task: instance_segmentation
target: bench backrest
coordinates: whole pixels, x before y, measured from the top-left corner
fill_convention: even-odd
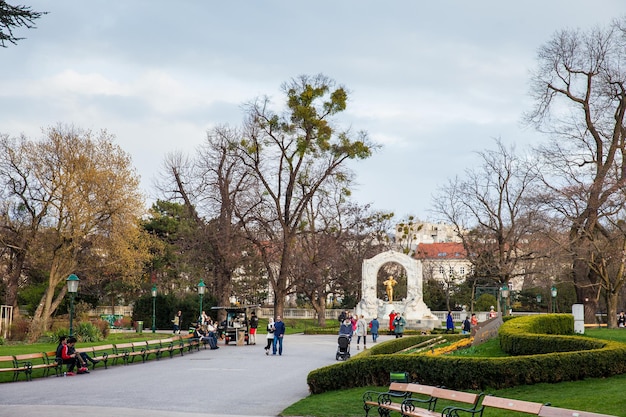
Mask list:
[[[485,396],[482,402],[482,406],[488,407],[508,410],[521,412],[529,414],[539,415],[539,413],[544,404],[531,402],[512,399],[504,398],[492,396]]]
[[[391,383],[389,388],[389,392],[406,392],[409,384],[407,383],[394,382],[392,383]]]
[[[433,392],[436,387],[414,383],[409,383],[411,384],[407,384],[406,391],[416,394],[421,394],[427,396],[432,396]]]
[[[42,353],[31,353],[27,354],[15,355],[15,360],[20,361],[26,361],[30,360],[39,359],[44,360],[44,354]]]
[[[121,349],[129,349],[133,348],[133,343],[124,343],[120,344],[115,344],[114,347],[116,350]]]
[[[449,400],[473,405],[477,402],[480,397],[479,394],[457,391],[442,388],[438,388],[434,387],[431,396],[440,399]]]
[[[539,413],[539,417],[617,417],[611,415],[594,413],[590,412],[573,410],[566,409],[548,406],[543,406]]]
[[[110,344],[106,345],[93,346],[92,350],[95,354],[95,352],[99,352],[112,350],[114,349],[114,345],[112,344]]]

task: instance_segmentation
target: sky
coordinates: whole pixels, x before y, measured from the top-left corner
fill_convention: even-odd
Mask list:
[[[192,156],[213,126],[228,124],[237,127],[243,120],[242,104],[267,94],[278,108],[284,103],[280,85],[297,76],[323,74],[349,89],[349,104],[341,119],[342,126],[365,131],[381,147],[370,159],[349,164],[356,174],[355,200],[375,209],[394,212],[398,220],[410,215],[426,221],[442,220],[432,210],[432,199],[450,179],[480,164],[477,152],[495,148],[496,138],[520,151],[548,139],[522,123],[522,114],[532,108],[529,87],[530,72],[535,68],[537,50],[561,29],[589,30],[626,15],[626,3],[622,0],[530,0],[513,2],[498,0],[379,1],[365,0],[320,0],[313,2],[289,0],[186,0],[177,2],[160,0],[8,0],[10,4],[23,4],[48,13],[36,22],[38,29],[20,29],[14,34],[27,38],[0,51],[0,134],[40,139],[44,128],[64,124],[95,131],[106,129],[132,158],[148,205],[158,197],[153,185],[167,153],[182,151]]]

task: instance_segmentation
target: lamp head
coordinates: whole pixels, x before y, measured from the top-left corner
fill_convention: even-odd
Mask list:
[[[151,292],[152,297],[155,298],[157,295],[157,288],[155,283],[152,287]]]
[[[205,291],[206,287],[206,286],[203,280],[201,278],[201,280],[197,286],[199,295],[203,295]]]
[[[76,293],[78,289],[79,279],[75,274],[71,274],[66,280],[68,291],[70,293],[76,294],[74,293]]]

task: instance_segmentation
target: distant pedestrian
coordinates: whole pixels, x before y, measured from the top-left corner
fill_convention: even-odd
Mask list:
[[[256,316],[255,312],[251,312],[250,324],[250,328],[249,332],[250,338],[250,343],[254,345],[256,344],[256,335],[259,321],[257,316]]]
[[[357,350],[359,350],[359,344],[362,337],[363,340],[363,345],[365,350],[366,348],[366,342],[367,330],[368,328],[366,320],[364,319],[364,315],[360,315],[359,320],[358,318],[356,326],[357,344]]]
[[[172,321],[173,325],[173,334],[180,334],[180,331],[182,323],[182,311],[179,310]]]
[[[462,323],[462,333],[465,334],[469,334],[471,330],[471,323],[468,315],[465,319]]]
[[[494,306],[492,306],[490,307],[489,318],[493,318],[497,317],[498,314],[497,313],[495,310]]]
[[[446,324],[446,333],[449,332],[454,333],[454,321],[451,312],[449,311],[447,315]]]
[[[394,332],[394,322],[396,317],[396,313],[393,309],[389,315],[389,330],[390,332]]]
[[[470,321],[471,327],[474,327],[478,325],[478,321],[477,317],[475,313],[472,313]]]
[[[394,328],[394,331],[396,338],[403,338],[404,328],[406,324],[406,320],[404,318],[401,313],[397,313],[394,320],[393,324]]]
[[[274,325],[274,332],[273,351],[273,355],[277,355],[276,354],[278,350],[279,355],[282,355],[283,347],[283,340],[285,332],[285,325],[281,318],[281,316],[277,316]]]
[[[353,334],[352,325],[352,324],[349,318],[346,318],[342,324],[340,326],[339,331],[339,335],[344,335],[346,336],[351,340]]]
[[[266,334],[267,343],[265,349],[265,354],[269,356],[269,351],[270,347],[272,347],[274,339],[274,332],[275,330],[273,317],[269,317],[269,319],[267,327],[267,336]]]
[[[380,323],[378,321],[376,316],[375,318],[371,320],[369,324],[370,330],[372,337],[373,342],[376,343],[377,341]]]

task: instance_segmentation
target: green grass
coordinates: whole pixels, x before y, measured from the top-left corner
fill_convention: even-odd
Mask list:
[[[622,417],[626,417],[626,410],[624,406],[624,386],[626,386],[626,375],[620,375],[609,378],[592,379],[554,384],[545,384],[527,385],[499,390],[487,390],[486,393],[502,397],[543,403],[550,402],[553,406],[609,414]],[[361,387],[339,391],[334,391],[316,395],[312,395],[297,402],[283,411],[280,416],[342,417],[364,416],[362,396],[366,390],[386,391],[386,387]],[[507,356],[500,348],[497,337],[478,346],[459,351],[452,354],[460,356],[487,357],[498,357]],[[589,337],[626,343],[626,329],[585,329],[585,336]],[[496,410],[485,410],[483,417],[510,417],[525,416],[526,414]],[[438,406],[438,410],[450,403],[441,402]],[[376,416],[376,410],[371,410],[370,415]]]
[[[542,384],[522,386],[500,390],[489,390],[487,393],[502,397],[537,402],[549,402],[554,406],[614,415],[622,417],[626,417],[626,411],[624,405],[624,386],[626,386],[626,374],[604,379],[593,379],[555,384]],[[361,387],[346,390],[329,392],[310,396],[299,401],[284,410],[280,416],[340,417],[364,416],[362,396],[366,390],[386,391],[385,387]],[[482,417],[513,417],[526,415],[518,413],[486,409]],[[439,410],[448,403],[442,401],[437,408]],[[376,410],[371,410],[370,415],[377,415]]]

